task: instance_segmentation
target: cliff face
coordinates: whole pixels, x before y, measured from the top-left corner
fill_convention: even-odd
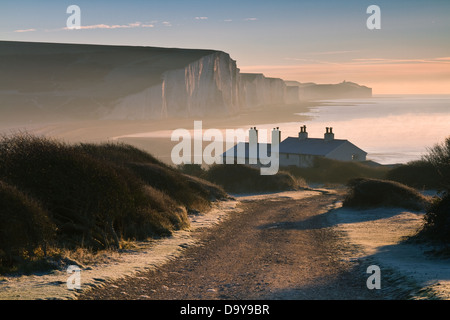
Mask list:
[[[240,99],[241,105],[245,108],[259,107],[264,105],[281,104],[286,103],[286,85],[282,79],[274,78],[268,78],[261,74],[254,74],[242,73],[240,76]]]
[[[230,58],[228,54],[222,52],[218,52],[213,54],[206,56],[188,65],[182,69],[169,71],[163,75],[162,90],[162,108],[166,116],[170,117],[175,116],[203,116],[229,114],[236,113],[239,109],[239,71],[236,66],[236,62]]]
[[[229,55],[223,52],[215,52],[187,65],[183,68],[175,70],[169,70],[163,74],[161,83],[145,89],[138,93],[126,96],[119,101],[112,111],[104,118],[113,119],[122,119],[163,118],[224,115],[232,115],[243,109],[249,109],[266,105],[286,103],[286,85],[282,79],[268,78],[261,74],[244,74],[240,73],[235,61],[231,59]]]

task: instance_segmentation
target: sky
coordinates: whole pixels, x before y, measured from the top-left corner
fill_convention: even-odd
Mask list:
[[[219,1],[207,0],[173,1],[129,0],[125,1],[101,0],[40,0],[1,0],[0,5],[0,40],[147,46],[225,50],[235,60],[242,72],[262,73],[267,76],[302,82],[331,83],[350,81],[372,87],[374,94],[450,94],[450,0],[409,1],[379,0],[319,0],[315,1],[261,0]],[[67,28],[67,21],[71,14],[66,11],[71,4],[80,7],[81,29],[71,30]],[[380,7],[380,29],[369,29],[366,22],[373,15],[366,10],[371,4]]]

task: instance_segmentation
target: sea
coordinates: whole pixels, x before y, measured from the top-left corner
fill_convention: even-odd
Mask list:
[[[443,143],[447,137],[450,137],[450,95],[375,95],[370,98],[330,100],[316,101],[317,105],[309,108],[306,112],[298,113],[300,117],[292,116],[292,122],[258,124],[257,129],[263,134],[259,135],[259,142],[270,142],[270,131],[277,126],[281,132],[281,140],[291,136],[297,136],[301,126],[307,126],[308,138],[323,138],[327,127],[331,127],[336,139],[345,139],[367,152],[367,160],[371,160],[384,165],[405,163],[416,160],[420,160],[434,145]],[[149,137],[170,138],[172,131],[167,130],[163,131],[139,133],[120,137]],[[254,122],[247,125],[238,127],[244,130],[254,126]]]
[[[297,136],[301,126],[306,125],[309,138],[322,138],[327,127],[332,127],[336,139],[346,139],[368,153],[367,159],[383,164],[398,164],[421,159],[435,144],[443,143],[446,138],[450,136],[450,95],[375,95],[371,98],[358,99],[320,100],[318,106],[312,107],[308,112],[300,114],[309,118],[301,123],[297,122],[274,123],[260,126],[257,128],[265,128],[280,127],[282,140],[288,136]]]

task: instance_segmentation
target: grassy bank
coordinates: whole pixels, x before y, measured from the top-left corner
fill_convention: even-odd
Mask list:
[[[192,211],[206,209],[213,200],[226,197],[226,193],[220,187],[199,178],[187,176],[159,161],[149,154],[128,145],[118,144],[84,144],[70,145],[53,140],[22,134],[3,138],[0,142],[0,218],[2,222],[0,229],[0,268],[4,271],[18,270],[28,262],[43,259],[63,248],[71,249],[88,248],[93,251],[121,247],[122,242],[166,236],[175,231],[189,226],[188,214]]]
[[[367,178],[384,179],[389,171],[389,168],[383,166],[375,167],[370,166],[363,163],[355,162],[347,162],[324,158],[315,158],[312,166],[303,168],[292,166],[281,168],[296,177],[300,177],[309,183],[346,184],[349,180],[357,178]]]
[[[184,165],[180,167],[180,170],[188,174],[194,175],[198,177],[209,181],[224,188],[228,193],[243,193],[266,192],[272,192],[292,190],[298,190],[307,186],[306,182],[300,177],[295,177],[287,171],[280,171],[274,175],[261,175],[260,169],[245,165],[241,165],[235,164],[231,165],[227,165],[213,165],[207,169],[203,169],[197,165]]]
[[[348,184],[349,191],[343,203],[343,207],[349,207],[361,209],[380,207],[399,207],[414,210],[424,210],[430,204],[430,199],[424,196],[415,189],[394,181],[383,180],[375,179],[360,178],[351,180]]]
[[[347,197],[344,202],[344,206],[356,208],[381,207],[385,206],[398,207],[425,212],[423,227],[410,239],[435,244],[442,248],[437,251],[444,252],[447,257],[450,253],[450,152],[450,136],[444,142],[431,147],[421,160],[413,161],[389,170],[386,175],[387,180],[373,179],[355,179],[348,182],[349,189]],[[424,197],[418,190],[431,190],[439,191],[434,197]]]

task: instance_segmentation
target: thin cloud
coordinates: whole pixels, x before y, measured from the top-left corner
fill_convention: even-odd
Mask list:
[[[206,20],[209,18],[207,17],[195,17],[195,20]]]
[[[253,18],[255,17],[251,18],[245,18],[244,21],[256,21],[259,19],[257,18]]]
[[[124,25],[111,25],[103,24],[91,25],[81,26],[77,28],[72,28],[66,27],[62,29],[66,30],[71,30],[75,29],[82,30],[103,29],[118,29],[139,28],[153,28],[155,24],[144,24],[140,22],[135,22]]]
[[[285,57],[284,60],[290,61],[303,62],[309,64],[338,64],[340,63],[334,62],[321,60],[313,59],[297,58]]]
[[[372,64],[392,64],[413,63],[447,63],[450,59],[449,57],[442,57],[442,58],[420,59],[398,59],[376,58],[371,58],[353,59],[351,60],[357,63]]]
[[[339,51],[334,51],[316,52],[312,52],[309,54],[316,55],[335,55],[351,53],[360,52],[359,50],[343,50]]]
[[[20,33],[30,32],[34,32],[37,30],[33,28],[29,29],[16,30],[13,32]]]

